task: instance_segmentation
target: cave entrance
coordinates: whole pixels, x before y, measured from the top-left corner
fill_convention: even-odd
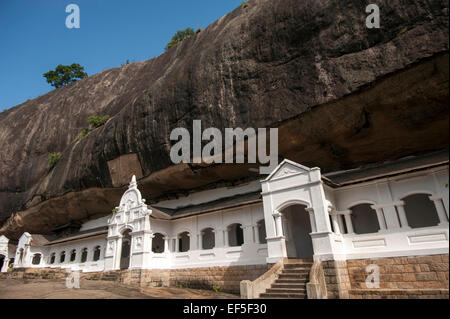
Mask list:
[[[120,262],[120,268],[121,270],[126,269],[128,269],[130,265],[130,261],[131,243],[131,239],[130,230],[127,229],[127,230],[123,232],[122,237],[121,257]]]

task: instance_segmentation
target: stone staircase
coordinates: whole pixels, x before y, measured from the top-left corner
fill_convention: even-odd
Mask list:
[[[307,299],[306,285],[309,280],[309,276],[313,261],[312,259],[287,259],[285,261],[283,269],[276,280],[266,292],[260,295],[260,299]]]
[[[100,279],[104,281],[112,281],[119,282],[121,278],[122,272],[123,271],[107,271],[109,272],[102,273]]]

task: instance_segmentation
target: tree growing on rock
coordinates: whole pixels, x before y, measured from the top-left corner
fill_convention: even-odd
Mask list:
[[[47,79],[47,82],[56,88],[59,88],[71,83],[75,82],[88,76],[84,71],[84,67],[75,63],[69,66],[59,65],[54,69],[42,75]]]
[[[194,35],[195,35],[195,31],[191,28],[189,27],[184,30],[180,30],[175,33],[171,40],[167,45],[165,49],[166,51],[172,47],[176,45],[180,42]]]

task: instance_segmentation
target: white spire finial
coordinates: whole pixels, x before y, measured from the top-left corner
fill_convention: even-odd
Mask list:
[[[129,188],[137,188],[136,176],[134,175],[133,174],[131,181],[129,185]]]

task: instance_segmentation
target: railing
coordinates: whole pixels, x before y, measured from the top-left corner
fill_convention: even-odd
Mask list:
[[[284,263],[283,260],[280,260],[270,269],[265,273],[253,281],[245,280],[240,282],[240,291],[241,299],[253,299],[258,298],[261,294],[265,292],[278,277],[278,276],[282,271],[284,267]]]

